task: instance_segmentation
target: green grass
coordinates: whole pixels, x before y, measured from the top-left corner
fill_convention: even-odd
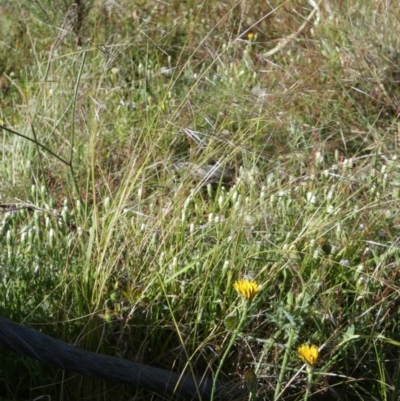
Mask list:
[[[399,395],[399,234],[400,170],[398,160],[399,128],[399,5],[382,1],[320,2],[317,11],[306,1],[235,2],[123,1],[105,7],[101,1],[80,1],[80,15],[60,30],[71,9],[67,1],[20,2],[0,2],[1,23],[0,70],[0,118],[5,126],[32,140],[1,130],[0,185],[0,316],[27,324],[50,335],[92,351],[153,362],[169,369],[211,375],[220,370],[223,379],[241,382],[246,371],[253,368],[258,378],[257,400],[397,400]],[[0,349],[0,398],[20,400],[46,395],[59,400],[148,399],[149,395],[57,370]],[[245,275],[251,275],[261,287],[238,331],[244,305],[232,284]],[[322,347],[308,395],[306,374],[295,350],[304,342]],[[210,183],[200,171],[224,171]],[[267,55],[296,31],[294,36],[271,56]]]

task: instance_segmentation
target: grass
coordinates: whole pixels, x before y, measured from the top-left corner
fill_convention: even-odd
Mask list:
[[[384,1],[318,2],[183,2],[177,1],[107,2],[80,0],[76,9],[66,1],[19,2],[1,2],[0,99],[2,125],[26,137],[2,129],[0,163],[0,315],[31,326],[57,338],[92,351],[154,363],[169,369],[211,375],[238,382],[257,376],[258,386],[254,399],[293,400],[397,400],[399,395],[399,193],[400,173],[398,159],[399,123],[399,6]],[[48,396],[54,399],[148,399],[148,394],[59,371],[1,349],[0,397],[9,400]],[[244,303],[232,285],[248,274],[261,288],[251,303]],[[318,345],[321,355],[311,375],[296,353],[301,343]]]

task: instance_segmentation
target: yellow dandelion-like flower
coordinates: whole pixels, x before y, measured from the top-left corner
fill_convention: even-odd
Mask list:
[[[298,347],[297,351],[299,356],[302,360],[304,362],[311,366],[313,366],[317,363],[319,355],[319,351],[317,346],[313,344],[314,345],[309,345],[303,344]]]
[[[249,392],[254,394],[257,393],[258,384],[257,379],[257,377],[254,371],[255,370],[249,369],[245,371],[244,376],[244,381],[245,385]]]
[[[248,300],[250,300],[254,298],[259,289],[257,284],[254,280],[242,279],[234,283],[234,287],[239,294],[244,298]]]
[[[247,34],[247,38],[250,42],[251,41],[253,40],[255,36],[254,33],[250,32]]]

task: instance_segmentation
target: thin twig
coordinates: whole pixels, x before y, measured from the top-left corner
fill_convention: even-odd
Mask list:
[[[301,33],[309,23],[310,21],[318,10],[317,8],[314,8],[300,27],[297,31],[290,35],[280,40],[277,46],[267,52],[262,54],[263,58],[267,58],[277,53],[282,50]]]

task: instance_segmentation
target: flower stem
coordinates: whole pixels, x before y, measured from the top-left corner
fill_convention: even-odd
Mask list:
[[[312,366],[307,366],[307,374],[308,372],[307,381],[307,386],[304,401],[308,401],[310,393],[313,377],[313,370],[314,370]]]
[[[249,301],[245,300],[243,300],[244,304],[243,312],[240,320],[238,325],[234,331],[232,336],[226,349],[225,350],[215,374],[214,379],[214,383],[211,395],[211,401],[215,400],[214,399],[214,396],[216,385],[219,375],[227,357],[228,356],[231,349],[243,326],[247,316]]]
[[[283,382],[284,377],[289,359],[289,357],[291,350],[295,334],[295,330],[292,328],[290,331],[288,340],[286,346],[285,354],[282,362],[281,369],[279,375],[277,384],[275,388],[275,392],[273,400],[276,401],[279,397],[281,393],[280,391],[282,382]]]

